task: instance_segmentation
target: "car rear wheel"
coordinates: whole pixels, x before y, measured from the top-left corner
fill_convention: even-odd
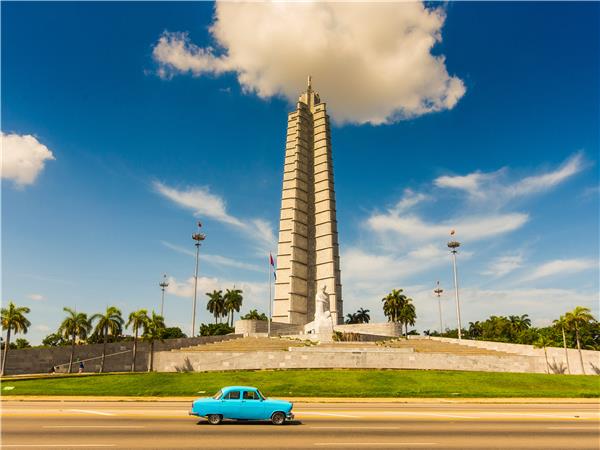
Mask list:
[[[208,422],[213,425],[217,425],[221,423],[222,421],[222,416],[217,414],[211,414],[207,416]]]
[[[285,421],[285,414],[282,412],[276,412],[272,415],[271,419],[272,423],[276,425],[282,425]]]

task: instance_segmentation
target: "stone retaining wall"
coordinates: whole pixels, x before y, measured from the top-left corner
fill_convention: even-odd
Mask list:
[[[235,323],[235,333],[245,336],[266,335],[268,328],[268,322],[264,320],[237,320]],[[303,329],[303,326],[278,322],[271,322],[271,335],[288,335],[300,333]]]
[[[402,336],[402,328],[400,324],[392,322],[386,322],[384,323],[351,324],[337,325],[333,328],[337,331],[346,332],[351,332],[363,334],[370,334],[379,336],[394,337]]]
[[[44,347],[9,350],[5,374],[10,375],[34,373],[48,373],[53,366],[60,366],[58,372],[67,372],[71,349],[71,346],[61,346],[59,347]],[[133,340],[124,342],[108,343],[106,347],[105,372],[122,372],[131,370]],[[75,345],[74,362],[73,372],[78,372],[78,359],[84,361],[84,372],[99,372],[100,368],[103,344]],[[238,335],[226,335],[189,338],[169,339],[162,342],[158,341],[154,343],[155,356],[158,352],[231,339],[242,337]],[[147,371],[148,367],[150,343],[138,342],[136,358],[136,371]]]
[[[544,357],[528,356],[462,355],[431,353],[416,353],[408,352],[404,349],[376,348],[371,349],[347,348],[340,350],[315,347],[296,348],[292,351],[233,352],[160,352],[155,355],[155,367],[157,371],[173,372],[180,371],[205,371],[279,369],[359,368],[364,369],[412,369],[508,372],[546,373]]]
[[[430,337],[428,339],[483,349],[494,350],[525,356],[530,356],[545,359],[543,348],[536,348],[532,345],[528,345],[465,339],[459,340],[454,338]],[[586,374],[600,374],[600,351],[582,350],[582,355]],[[546,350],[550,364],[562,365],[566,370],[567,366],[566,356],[564,348],[547,347]],[[569,348],[567,350],[570,370],[571,368],[571,374],[583,374],[578,350]],[[418,338],[423,339],[423,337]]]

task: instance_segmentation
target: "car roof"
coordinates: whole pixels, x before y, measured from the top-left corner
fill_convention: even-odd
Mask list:
[[[257,388],[256,387],[244,386],[227,386],[222,388],[222,391],[225,392],[232,390],[257,390]]]

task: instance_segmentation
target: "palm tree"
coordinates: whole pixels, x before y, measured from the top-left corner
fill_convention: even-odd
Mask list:
[[[207,303],[207,309],[210,313],[214,315],[215,319],[215,324],[217,323],[217,319],[223,315],[224,309],[224,302],[222,292],[222,290],[213,290],[213,293],[205,293],[209,297],[209,301]]]
[[[68,315],[59,326],[58,333],[66,340],[71,339],[71,351],[70,355],[68,373],[72,373],[72,368],[75,346],[77,338],[82,339],[86,339],[92,328],[90,321],[85,313],[78,313],[74,310],[65,306],[63,309]]]
[[[469,327],[468,332],[469,330],[469,336],[472,338],[476,338],[481,336],[483,332],[482,326],[480,321],[475,321],[477,322],[469,322]]]
[[[584,326],[590,322],[595,321],[595,320],[591,313],[589,308],[577,306],[574,310],[565,314],[565,318],[569,328],[575,330],[577,347],[578,349],[582,371],[583,374],[585,374],[585,369],[581,350],[580,337],[580,330],[581,326]]]
[[[517,316],[513,315],[509,316],[509,319],[511,324],[511,328],[515,335],[527,329],[531,326],[531,321],[526,313],[525,315]]]
[[[263,313],[259,313],[256,309],[252,309],[245,315],[240,318],[243,320],[264,320],[264,321],[268,320],[267,316]]]
[[[383,310],[384,308],[384,313],[390,322],[399,322],[399,314],[402,307],[406,300],[406,296],[402,294],[403,290],[401,289],[398,290],[394,289],[393,291],[381,300],[384,302]]]
[[[570,366],[567,347],[565,329],[568,325],[564,315],[558,319],[553,321],[554,325],[561,328],[562,335],[563,341],[563,345],[565,352],[566,361],[568,373],[571,374]]]
[[[90,319],[92,322],[96,320],[98,321],[93,332],[103,337],[103,346],[100,372],[102,373],[104,369],[106,350],[107,337],[109,333],[113,336],[117,336],[122,333],[124,322],[121,311],[117,308],[113,306],[109,306],[104,314],[100,313],[94,314]]]
[[[6,365],[8,350],[10,346],[10,340],[11,332],[26,334],[31,323],[24,315],[30,313],[30,308],[26,307],[18,307],[10,300],[8,307],[0,310],[2,329],[7,331],[6,341],[4,343],[4,351],[2,363],[1,376],[5,374]]]
[[[152,310],[152,316],[146,321],[146,325],[144,333],[142,337],[144,340],[150,343],[150,352],[149,357],[148,372],[153,371],[153,362],[154,344],[155,340],[160,340],[161,342],[164,338],[164,334],[166,329],[163,317],[156,314]]]
[[[363,308],[359,308],[355,315],[358,322],[359,323],[369,323],[370,319],[369,310]]]
[[[132,360],[131,371],[135,373],[135,368],[137,349],[137,345],[138,335],[141,328],[144,333],[148,320],[149,320],[146,309],[142,309],[130,313],[128,323],[127,321],[126,327],[131,327],[134,334],[134,338],[132,354]]]
[[[223,298],[224,300],[224,309],[229,316],[228,321],[233,328],[234,312],[239,312],[242,305],[243,298],[242,294],[242,290],[233,288],[232,290],[227,289],[225,294]]]
[[[355,314],[348,313],[346,317],[345,322],[347,324],[354,324],[359,323]]]
[[[405,336],[408,337],[408,325],[415,326],[416,312],[415,307],[412,303],[412,298],[405,298],[404,304],[402,306],[400,310],[398,320],[405,325]]]
[[[549,373],[549,365],[546,347],[551,346],[553,342],[546,336],[541,334],[537,337],[539,338],[534,342],[534,346],[537,348],[543,348],[545,356],[546,364],[546,373],[550,374]]]

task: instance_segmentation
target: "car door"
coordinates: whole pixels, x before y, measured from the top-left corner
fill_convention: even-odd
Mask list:
[[[242,407],[241,412],[245,416],[241,418],[252,420],[260,420],[265,419],[263,402],[257,392],[253,390],[244,390],[242,394]]]
[[[222,414],[224,418],[237,419],[241,419],[243,414],[242,413],[242,407],[241,390],[231,390],[223,396],[221,403],[222,409]]]

